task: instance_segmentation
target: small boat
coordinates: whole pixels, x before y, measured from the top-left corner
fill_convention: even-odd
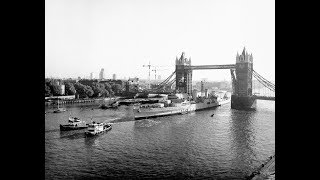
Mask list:
[[[64,108],[59,108],[53,111],[54,113],[58,113],[65,112],[67,110]]]
[[[81,121],[79,118],[75,117],[69,117],[68,124],[64,125],[61,125],[60,123],[60,130],[62,131],[75,130],[87,128],[88,126],[85,121]]]
[[[117,108],[118,107],[118,103],[114,103],[110,105],[109,105],[102,104],[98,107],[102,109],[106,109]]]
[[[58,101],[58,108],[52,112],[55,113],[59,113],[64,112],[67,110],[64,108],[59,108],[59,98]]]
[[[85,133],[86,136],[93,136],[104,132],[107,131],[111,130],[112,128],[111,124],[103,123],[97,123],[93,121],[92,123],[88,125],[88,129]]]

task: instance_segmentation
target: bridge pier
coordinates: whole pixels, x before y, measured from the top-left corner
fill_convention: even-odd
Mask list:
[[[231,107],[232,109],[243,110],[254,110],[256,107],[256,98],[255,98],[252,96],[243,96],[231,95]]]
[[[256,98],[252,96],[252,76],[253,64],[253,60],[252,53],[250,56],[246,51],[244,47],[242,54],[237,53],[235,71],[236,75],[235,78],[233,72],[231,72],[234,89],[233,87],[233,93],[231,97],[231,108],[234,109],[244,110],[248,109],[255,109],[256,107]]]

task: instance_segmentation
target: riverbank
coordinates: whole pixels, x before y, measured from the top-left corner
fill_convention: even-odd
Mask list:
[[[110,98],[100,98],[84,99],[68,99],[56,100],[52,100],[48,102],[46,100],[45,105],[47,106],[59,104],[67,104],[84,103],[100,102],[103,103],[111,103],[118,100],[121,97],[114,97]]]

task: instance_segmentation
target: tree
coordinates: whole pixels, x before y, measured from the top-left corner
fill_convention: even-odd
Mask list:
[[[106,96],[114,95],[114,93],[112,89],[112,87],[109,83],[105,82],[106,83],[103,83],[105,87],[105,91],[106,89],[108,91],[108,95]]]
[[[82,84],[78,82],[74,84],[75,89],[77,94],[78,94],[80,98],[86,98],[87,96],[86,92],[86,88],[85,85]]]
[[[48,86],[49,86],[51,94],[54,96],[59,96],[61,93],[59,85],[58,86],[55,80],[52,80],[46,83]]]
[[[51,92],[50,88],[45,82],[45,96],[47,97],[52,95]]]
[[[87,96],[88,97],[92,97],[94,93],[91,87],[89,86],[85,86],[85,92]]]
[[[76,94],[76,90],[73,84],[69,82],[68,82],[66,83],[65,84],[65,94],[68,95],[75,95]]]
[[[91,87],[93,91],[93,97],[98,97],[102,96],[105,92],[106,91],[104,85],[96,82],[93,82],[91,85]]]
[[[116,93],[117,94],[119,94],[121,92],[122,88],[123,87],[119,84],[113,84],[112,87],[112,91]]]

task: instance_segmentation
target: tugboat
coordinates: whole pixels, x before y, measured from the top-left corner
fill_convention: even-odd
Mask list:
[[[75,117],[69,117],[68,124],[64,125],[61,125],[60,123],[60,130],[63,131],[75,130],[87,128],[88,126],[85,121],[81,121],[79,118]]]
[[[101,123],[97,123],[93,121],[92,123],[88,125],[88,129],[85,133],[86,136],[94,136],[98,134],[103,133],[103,132],[111,130],[112,128],[111,124]]]

